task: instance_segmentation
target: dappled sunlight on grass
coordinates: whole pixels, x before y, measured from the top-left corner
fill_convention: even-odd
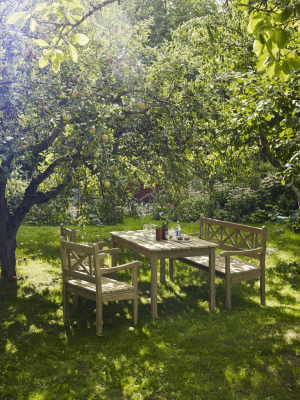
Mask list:
[[[280,249],[280,254],[272,252],[267,256],[267,307],[260,306],[259,285],[257,279],[232,286],[232,310],[228,312],[225,305],[225,285],[224,280],[216,279],[216,312],[210,314],[208,304],[208,277],[205,273],[201,279],[196,270],[176,262],[174,270],[174,282],[170,281],[166,264],[166,284],[158,284],[158,320],[150,321],[150,264],[148,259],[127,251],[120,255],[119,264],[140,258],[144,264],[139,271],[139,324],[132,331],[131,302],[117,302],[104,305],[104,335],[96,335],[95,305],[93,301],[80,299],[78,309],[70,308],[70,324],[64,327],[62,317],[61,272],[58,241],[60,228],[56,227],[46,233],[38,232],[42,240],[53,247],[49,256],[36,254],[32,257],[18,263],[18,275],[25,279],[10,283],[0,282],[0,299],[1,303],[0,324],[0,365],[0,392],[8,399],[126,399],[267,399],[286,400],[300,397],[300,330],[299,257],[292,256],[288,248],[283,250],[276,240],[283,235],[288,247],[288,234],[285,230],[272,236],[269,245]],[[108,231],[116,227],[105,227],[105,233],[94,227],[85,235],[91,238],[98,233],[103,239]],[[18,258],[23,258],[25,248],[26,228],[22,227],[24,246],[18,249]],[[122,279],[131,280],[130,274],[121,272]],[[43,247],[37,244],[35,251]]]

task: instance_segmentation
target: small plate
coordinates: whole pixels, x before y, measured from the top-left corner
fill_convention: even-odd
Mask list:
[[[183,239],[179,239],[176,237],[171,240],[182,243],[189,242],[193,241],[193,239],[194,238],[190,237],[187,238],[183,236]]]

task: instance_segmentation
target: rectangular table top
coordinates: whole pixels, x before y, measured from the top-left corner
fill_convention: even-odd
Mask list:
[[[218,245],[214,243],[197,238],[193,237],[191,241],[186,241],[164,240],[160,241],[152,240],[147,240],[144,238],[144,234],[143,230],[136,230],[132,231],[114,231],[109,233],[115,238],[118,243],[130,244],[137,248],[151,252],[168,252],[172,251],[177,252],[182,252],[182,250],[191,250],[196,249],[217,247]]]

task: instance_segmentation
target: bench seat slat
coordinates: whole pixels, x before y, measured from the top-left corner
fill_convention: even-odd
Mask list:
[[[252,263],[246,261],[231,257],[230,262],[230,271],[231,275],[238,274],[245,272],[256,271],[260,271],[260,267]],[[178,258],[178,261],[180,261],[196,267],[200,266],[208,270],[209,266],[209,256],[197,256],[195,257],[190,257]],[[215,257],[215,267],[217,273],[225,275],[225,258],[217,255]]]

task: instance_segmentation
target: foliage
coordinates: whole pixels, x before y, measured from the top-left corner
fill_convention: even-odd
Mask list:
[[[225,281],[216,279],[217,311],[212,315],[208,308],[208,279],[205,274],[201,280],[195,269],[176,263],[174,283],[167,278],[166,285],[158,284],[159,318],[155,321],[150,321],[150,265],[146,258],[141,258],[144,265],[139,271],[139,324],[133,331],[128,331],[131,324],[131,307],[126,301],[103,306],[104,334],[100,337],[95,334],[95,305],[93,301],[82,302],[79,298],[79,307],[77,311],[70,307],[70,325],[64,328],[62,314],[61,271],[58,241],[60,233],[59,227],[34,227],[22,225],[18,233],[18,275],[24,279],[11,283],[0,281],[0,298],[1,302],[0,325],[1,370],[0,379],[1,397],[16,400],[27,398],[67,399],[94,398],[155,399],[222,399],[229,398],[291,400],[300,397],[299,378],[299,287],[300,283],[299,234],[293,234],[285,228],[268,223],[268,250],[266,262],[266,281],[267,307],[261,307],[256,282],[236,284],[232,289],[232,311],[227,313],[225,303]],[[87,226],[83,241],[94,241],[109,237],[108,230],[141,229],[145,220],[135,221],[126,219],[122,225],[99,228]],[[183,232],[197,231],[198,223],[189,226],[182,224]],[[124,251],[120,262],[133,260],[130,252]]]
[[[279,179],[274,175],[270,175],[261,180],[260,184],[257,190],[231,183],[222,183],[218,181],[211,187],[206,185],[201,182],[200,190],[192,191],[189,196],[178,205],[177,210],[180,221],[198,221],[201,214],[214,218],[224,220],[243,223],[260,223],[270,219],[275,219],[279,215],[291,215],[297,207],[297,203],[290,187],[283,185]]]
[[[300,58],[298,53],[299,43],[299,35],[298,35],[300,16],[300,6],[299,2],[281,0],[281,1],[251,1],[238,0],[237,3],[241,4],[241,8],[246,8],[246,14],[251,11],[249,17],[248,30],[255,38],[253,45],[253,50],[258,58],[257,69],[259,71],[265,70],[270,78],[276,76],[284,81],[289,79],[292,70],[300,70]]]
[[[77,29],[82,28],[87,25],[85,20],[91,15],[101,10],[103,6],[116,2],[118,0],[108,0],[99,4],[94,5],[83,0],[58,0],[58,2],[40,2],[26,1],[21,9],[18,3],[17,10],[22,9],[11,14],[7,19],[6,23],[20,28],[20,32],[28,31],[27,35],[30,37],[32,43],[40,48],[43,52],[39,54],[38,68],[46,68],[50,61],[52,65],[52,69],[56,74],[60,69],[60,64],[70,57],[74,63],[78,63],[79,57],[76,45],[85,46],[89,41],[89,37],[84,33]],[[29,52],[27,56],[32,57],[33,52]],[[85,29],[86,33],[89,30]]]

